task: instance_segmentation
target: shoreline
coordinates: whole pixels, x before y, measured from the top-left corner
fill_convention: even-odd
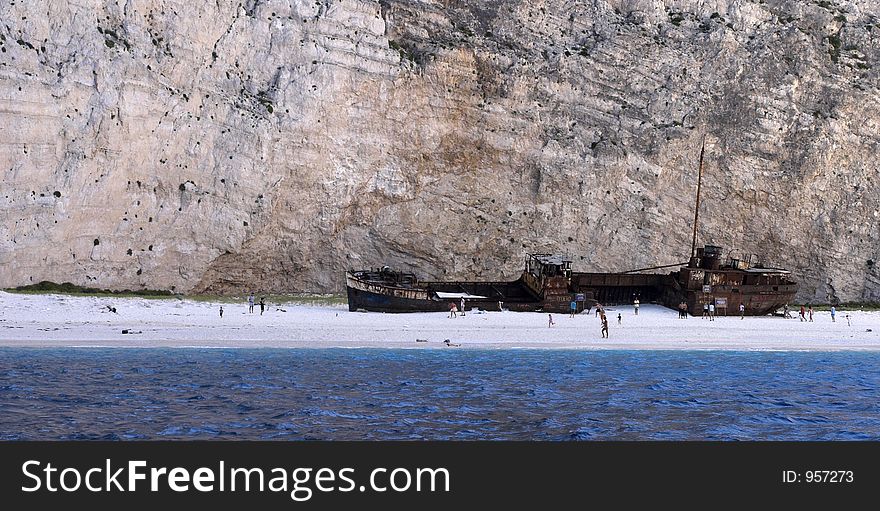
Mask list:
[[[601,339],[599,319],[592,314],[553,314],[555,325],[548,328],[548,313],[506,312],[469,312],[463,317],[449,318],[447,313],[417,313],[393,314],[350,312],[342,305],[316,305],[296,302],[270,303],[261,317],[258,306],[249,314],[245,303],[213,302],[197,300],[158,300],[135,297],[92,297],[51,294],[21,294],[0,292],[0,348],[105,348],[249,349],[253,348],[296,349],[449,349],[482,350],[515,349],[662,351],[880,351],[880,311],[838,311],[836,323],[831,321],[829,312],[816,312],[813,323],[775,317],[718,317],[714,322],[697,316],[679,320],[677,312],[658,305],[642,304],[639,315],[634,315],[632,306],[607,307],[611,338]],[[847,326],[846,313],[851,315],[852,326]],[[444,346],[444,339],[460,346]],[[224,318],[219,317],[219,307],[224,307]]]

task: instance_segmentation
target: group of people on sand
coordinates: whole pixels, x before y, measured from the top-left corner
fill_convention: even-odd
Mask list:
[[[458,316],[459,308],[455,302],[450,302],[449,307],[450,312],[449,314],[449,318],[453,318]],[[463,318],[465,315],[465,300],[463,296],[460,300],[460,314]]]
[[[247,299],[248,307],[248,313],[254,313],[254,309],[256,302],[254,294],[250,293]],[[264,297],[260,297],[259,302],[260,312],[260,316],[265,312],[266,306]],[[223,305],[219,306],[219,315],[222,319],[224,312]]]
[[[814,322],[814,311],[811,305],[807,304],[806,306],[802,305],[800,306],[799,315],[800,322]],[[836,318],[837,312],[836,308],[833,304],[830,308],[831,321],[836,323]],[[783,318],[792,318],[790,313],[788,304],[786,304],[783,309]],[[848,326],[851,326],[851,319],[849,314],[846,315]]]
[[[799,318],[801,322],[813,322],[813,317],[814,313],[811,305],[808,305],[806,309],[804,305],[801,305],[799,314]]]

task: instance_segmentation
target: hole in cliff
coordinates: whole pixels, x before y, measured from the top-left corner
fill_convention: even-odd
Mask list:
[[[132,253],[133,253],[131,248],[130,247],[127,251],[127,255],[132,255]]]
[[[244,221],[243,224],[244,226],[248,226],[249,225],[247,221]]]
[[[149,245],[148,248],[149,251],[152,251],[153,249],[153,245]]]
[[[98,246],[100,243],[99,239],[94,239],[93,244],[94,246]]]
[[[868,259],[867,261],[867,265],[869,268],[873,268],[875,265],[875,261],[871,259]]]
[[[61,197],[61,193],[59,191],[55,191],[53,194],[56,198],[60,198]]]

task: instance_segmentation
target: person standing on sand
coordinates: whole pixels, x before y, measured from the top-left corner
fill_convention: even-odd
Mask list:
[[[453,318],[457,317],[457,308],[455,304],[456,303],[451,303],[450,306],[450,313],[449,318]]]
[[[622,317],[620,312],[618,315],[618,324],[622,324]]]
[[[595,317],[599,317],[601,315],[599,314],[604,314],[602,307],[602,306],[599,302],[598,304],[597,302],[596,307]]]
[[[259,302],[260,308],[260,315],[262,316],[264,312],[265,308],[265,304],[264,297],[261,297]]]
[[[850,318],[850,314],[848,312],[845,316],[849,327],[850,326],[851,326]]]
[[[576,313],[577,305],[576,301],[571,301],[570,304],[570,317],[573,319]]]
[[[809,322],[813,322],[813,309],[811,305],[810,305],[808,309],[809,318]]]
[[[704,303],[703,306],[703,317],[704,319],[708,319],[709,307],[708,303]]]
[[[709,309],[709,319],[710,321],[714,321],[715,313],[715,306],[713,302],[708,305]]]
[[[744,320],[745,305],[742,303],[740,303],[739,310],[740,308],[741,320]]]
[[[802,305],[800,308],[799,315],[801,323],[802,322],[806,321],[805,312],[805,307]]]
[[[465,315],[465,301],[464,297],[461,297],[460,304],[460,308],[461,316],[464,317]]]
[[[638,316],[640,302],[638,298],[635,298],[634,303],[634,315]]]
[[[248,298],[249,312],[248,310],[249,313],[253,313],[254,306],[255,300],[253,293],[251,293]]]
[[[548,314],[548,328],[552,327],[555,323],[553,320],[552,315],[553,314]]]
[[[223,308],[221,305],[219,309],[219,315],[221,319],[223,316]]]
[[[601,317],[602,326],[601,331],[602,334],[602,338],[608,338],[609,335],[608,330],[608,326],[607,317],[603,314]]]
[[[835,322],[836,310],[834,306],[832,304],[830,311],[832,322]]]
[[[792,318],[792,316],[790,314],[790,310],[788,304],[785,304],[783,308],[783,318]]]

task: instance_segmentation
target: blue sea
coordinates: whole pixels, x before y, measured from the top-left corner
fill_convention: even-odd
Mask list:
[[[262,349],[4,349],[0,349],[0,440],[107,439],[462,440],[880,440],[880,353],[837,352],[617,351],[528,350]]]

